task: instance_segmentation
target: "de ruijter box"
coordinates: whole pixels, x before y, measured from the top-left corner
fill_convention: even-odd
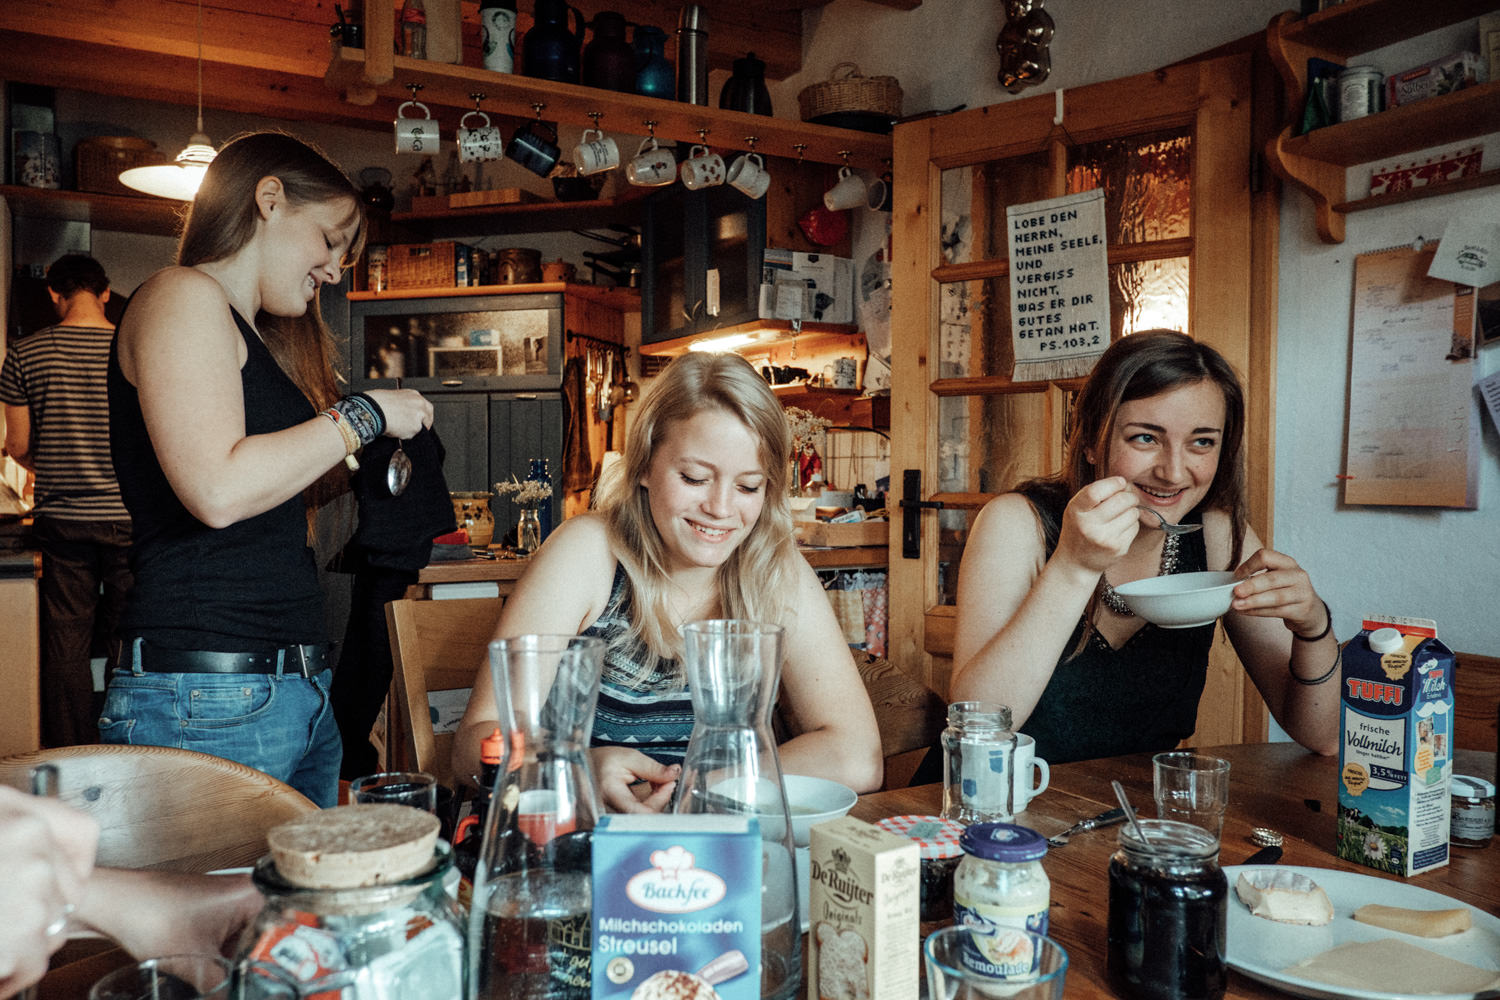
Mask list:
[[[716,995],[723,1000],[760,1000],[762,848],[758,822],[753,815],[609,815],[600,820],[592,839],[592,997],[596,1000],[673,1000],[683,996]]]

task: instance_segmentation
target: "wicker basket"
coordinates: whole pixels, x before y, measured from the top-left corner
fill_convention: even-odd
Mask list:
[[[163,163],[165,158],[152,142],[143,138],[127,136],[101,136],[80,140],[75,147],[75,161],[77,190],[85,192],[141,196],[141,192],[132,190],[119,182],[118,177],[121,172],[135,167]]]
[[[833,68],[829,80],[805,87],[798,96],[802,120],[809,121],[831,114],[851,112],[864,112],[900,118],[902,106],[902,91],[896,78],[889,76],[864,77],[855,63],[843,62]]]
[[[387,286],[392,289],[427,288],[448,288],[456,285],[455,258],[456,245],[452,240],[422,244],[394,244],[388,247],[387,266]]]

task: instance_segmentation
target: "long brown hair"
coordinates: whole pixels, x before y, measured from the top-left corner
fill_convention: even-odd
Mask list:
[[[365,233],[364,214],[357,190],[349,178],[318,149],[282,131],[265,131],[241,134],[228,141],[216,155],[188,212],[177,253],[177,264],[188,267],[231,257],[253,238],[259,214],[254,192],[260,180],[271,175],[279,179],[290,203],[294,206],[347,199],[352,209],[348,222],[357,220],[359,225],[344,262],[354,261],[362,250]],[[281,317],[262,312],[252,319],[272,356],[317,409],[327,408],[340,396],[332,362],[335,350],[316,297],[301,317]]]
[[[1206,494],[1190,514],[1211,509],[1223,510],[1230,516],[1232,528],[1231,569],[1240,562],[1247,519],[1246,487],[1242,456],[1245,415],[1244,393],[1237,373],[1222,355],[1211,347],[1175,330],[1152,329],[1128,335],[1112,344],[1095,365],[1073,408],[1064,467],[1058,476],[1029,481],[1015,489],[1031,498],[1042,524],[1049,558],[1060,536],[1061,512],[1068,499],[1099,476],[1088,455],[1107,457],[1118,411],[1124,403],[1153,396],[1190,384],[1208,380],[1219,387],[1225,400],[1225,420],[1217,469]]]
[[[682,646],[672,623],[667,596],[666,546],[651,515],[648,491],[641,483],[659,446],[674,426],[706,410],[722,410],[743,422],[759,442],[759,460],[765,476],[763,510],[745,538],[718,570],[717,581],[722,615],[781,624],[789,611],[786,602],[796,550],[786,493],[791,436],[780,403],[754,368],[739,355],[697,352],[677,357],[655,380],[630,423],[623,459],[599,485],[594,505],[606,518],[612,549],[629,577],[634,595],[630,635],[658,659],[676,659]],[[656,661],[638,665],[643,676],[656,667]]]

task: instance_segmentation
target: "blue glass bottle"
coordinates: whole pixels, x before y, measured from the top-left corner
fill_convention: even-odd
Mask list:
[[[649,25],[636,25],[633,38],[637,69],[635,80],[635,91],[642,95],[672,99],[675,94],[675,75],[671,65],[664,57],[666,34],[662,29]]]
[[[538,516],[540,524],[540,538],[544,541],[552,529],[553,525],[553,505],[556,497],[550,497],[538,504]],[[552,482],[548,466],[548,460],[544,458],[531,458],[529,466],[528,481],[546,484],[550,489]]]

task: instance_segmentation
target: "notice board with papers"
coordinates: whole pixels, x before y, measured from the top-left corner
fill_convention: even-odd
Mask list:
[[[1477,505],[1480,416],[1475,392],[1474,307],[1473,289],[1426,275],[1437,245],[1420,247],[1395,247],[1358,255],[1355,264],[1345,503],[1471,508]]]

